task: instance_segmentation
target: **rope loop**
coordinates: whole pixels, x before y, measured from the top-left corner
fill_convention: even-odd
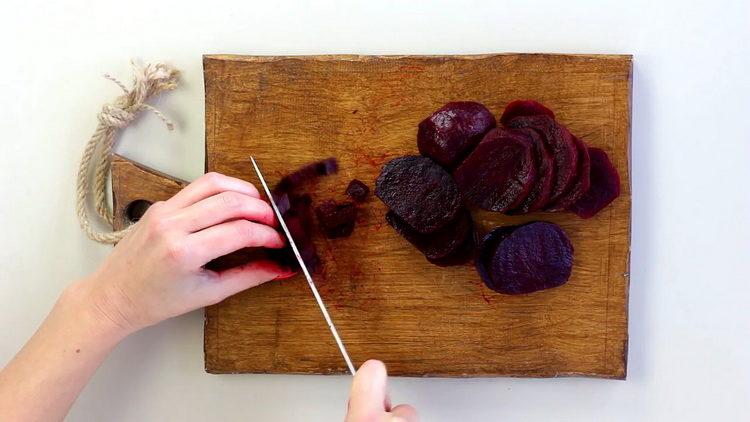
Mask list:
[[[98,116],[99,123],[94,133],[85,146],[78,170],[76,210],[80,226],[90,239],[101,243],[114,244],[120,240],[132,229],[133,225],[119,231],[99,231],[93,228],[86,207],[89,196],[93,193],[95,210],[104,223],[111,225],[113,221],[113,211],[106,194],[107,181],[111,176],[111,160],[114,138],[118,131],[128,126],[144,110],[151,112],[164,122],[169,131],[175,127],[161,112],[145,102],[153,97],[165,91],[175,89],[179,75],[177,70],[165,64],[147,64],[141,67],[131,61],[134,78],[132,87],[128,89],[123,83],[107,74],[103,75],[123,89],[123,94],[110,103],[104,105]],[[94,180],[93,187],[89,182],[92,172]]]

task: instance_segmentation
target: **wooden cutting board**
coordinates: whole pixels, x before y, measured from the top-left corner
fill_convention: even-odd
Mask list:
[[[357,365],[372,357],[385,361],[393,375],[436,376],[551,376],[574,375],[624,379],[627,359],[627,309],[631,203],[629,157],[632,57],[621,55],[569,55],[509,54],[474,56],[329,56],[289,57],[205,56],[206,122],[206,169],[257,182],[248,157],[255,156],[272,185],[287,173],[308,162],[332,156],[339,159],[341,172],[309,186],[314,199],[340,198],[348,182],[355,177],[372,186],[383,164],[393,157],[417,153],[415,137],[418,122],[450,100],[472,100],[482,102],[498,115],[509,101],[521,98],[536,99],[553,108],[559,119],[588,144],[606,149],[622,177],[622,195],[596,217],[585,221],[569,213],[509,217],[482,212],[473,214],[483,229],[532,220],[557,222],[569,234],[576,252],[571,280],[560,288],[519,296],[498,295],[484,286],[471,265],[443,268],[433,266],[384,222],[385,205],[372,196],[362,208],[360,219],[351,238],[327,240],[316,232],[315,241],[324,264],[314,278],[352,358]],[[276,373],[341,374],[347,370],[303,277],[299,276],[248,290],[205,310],[205,368],[210,373]],[[126,209],[134,199],[157,200],[167,198],[183,185],[119,158],[114,167],[114,189],[119,227],[126,223]]]

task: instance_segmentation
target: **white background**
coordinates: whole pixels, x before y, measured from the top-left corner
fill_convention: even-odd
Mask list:
[[[203,91],[201,54],[207,53],[284,54],[356,53],[365,54],[433,54],[511,52],[628,53],[634,54],[632,153],[633,213],[629,374],[627,382],[586,379],[393,379],[393,400],[414,403],[426,421],[543,420],[577,421],[660,420],[739,420],[747,417],[750,394],[750,321],[748,314],[750,242],[749,137],[750,87],[750,6],[748,1],[568,1],[464,2],[371,1],[356,5],[351,1],[237,1],[229,4],[131,0],[126,2],[11,1],[0,4],[0,225],[0,363],[6,362],[32,333],[67,283],[92,271],[110,250],[84,238],[74,216],[74,181],[79,153],[96,124],[95,113],[120,90],[100,76],[106,71],[129,82],[128,59],[167,61],[184,71],[182,86],[156,105],[178,125],[171,134],[152,116],[145,116],[123,136],[118,150],[124,155],[178,177],[193,179],[203,171]],[[209,375],[202,370],[202,312],[195,312],[144,331],[126,340],[105,363],[72,410],[70,421],[250,420],[279,421],[334,421],[343,419],[349,377]]]

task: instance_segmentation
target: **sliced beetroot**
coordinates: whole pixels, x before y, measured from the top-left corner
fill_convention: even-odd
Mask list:
[[[350,236],[354,228],[357,214],[357,209],[354,203],[349,201],[345,202],[337,202],[333,200],[327,200],[315,208],[316,214],[321,227],[326,237],[330,239],[345,237]]]
[[[488,131],[496,126],[495,118],[485,106],[476,102],[450,102],[419,123],[417,139],[418,148],[421,154],[432,159],[439,164],[449,170],[455,167],[481,140]]]
[[[590,159],[590,171],[591,183],[589,188],[569,209],[582,218],[589,218],[595,215],[618,197],[620,193],[620,180],[618,172],[610,160],[606,152],[598,148],[588,148]]]
[[[536,174],[536,165],[533,153],[534,145],[528,138],[501,128],[496,128],[489,132],[474,150],[462,163],[453,174],[462,196],[470,203],[483,209],[498,212],[505,212],[518,206],[527,196],[535,180]]]
[[[493,290],[505,294],[523,294],[559,286],[567,282],[572,271],[573,253],[573,247],[565,232],[558,226],[552,223],[544,222],[534,222],[518,227],[498,243],[490,261],[485,263],[489,277],[484,280],[486,285]]]
[[[552,155],[555,166],[555,176],[549,201],[553,203],[565,193],[572,184],[576,175],[578,163],[578,154],[575,143],[572,136],[565,135],[560,125],[547,115],[536,115],[534,116],[522,116],[512,119],[507,125],[512,128],[531,128],[537,130],[542,136],[547,147],[548,152]]]
[[[509,103],[506,107],[499,121],[504,125],[507,125],[513,119],[520,116],[526,116],[545,115],[554,120],[555,118],[554,112],[542,104],[534,100],[516,100]]]
[[[589,190],[590,184],[590,158],[588,148],[583,141],[570,133],[566,127],[562,126],[565,136],[571,136],[576,146],[578,157],[578,163],[576,175],[573,183],[566,192],[546,208],[546,211],[555,212],[566,210],[582,197],[585,192]]]
[[[470,212],[464,209],[454,220],[441,229],[429,234],[424,234],[417,231],[392,211],[386,213],[386,221],[403,237],[425,255],[428,260],[439,260],[456,255],[457,250],[466,248],[467,239],[473,238],[473,223]],[[468,251],[470,256],[471,250]]]
[[[353,179],[349,184],[346,189],[345,193],[355,201],[358,202],[363,202],[367,197],[370,191],[369,187],[361,181],[357,179]]]
[[[521,226],[515,225],[510,226],[498,226],[489,232],[477,242],[477,255],[475,259],[475,265],[478,272],[483,281],[488,285],[492,282],[489,271],[491,266],[492,258],[500,242],[509,236],[514,230]]]
[[[379,198],[397,215],[417,231],[423,233],[430,233],[440,229],[452,220],[461,208],[461,202],[455,182],[445,170],[429,158],[418,156],[405,156],[393,159],[384,166],[376,182],[375,195]]]
[[[569,280],[573,265],[573,246],[564,231],[556,224],[544,222],[533,222],[519,226],[497,229],[484,238],[477,262],[477,269],[487,287],[497,292],[511,295],[529,293],[563,285]]]
[[[290,207],[283,215],[284,220],[305,264],[311,272],[315,271],[320,261],[312,237],[313,222],[311,208],[312,201],[310,195],[305,194],[301,195],[289,195]],[[268,251],[281,263],[295,270],[300,269],[289,244],[284,249]]]
[[[535,161],[537,165],[536,170],[536,179],[528,194],[521,204],[507,213],[512,214],[523,214],[537,211],[543,208],[548,202],[550,197],[555,176],[555,169],[553,159],[547,148],[543,138],[536,130],[529,128],[514,129],[526,136],[533,142]]]
[[[297,170],[283,177],[274,188],[275,193],[291,192],[305,182],[320,176],[326,176],[338,172],[338,163],[336,159],[332,157],[323,160],[317,161],[301,167]]]

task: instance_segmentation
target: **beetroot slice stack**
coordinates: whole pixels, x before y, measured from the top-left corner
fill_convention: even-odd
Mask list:
[[[553,203],[547,206],[546,211],[550,212],[565,211],[582,196],[590,188],[590,160],[588,148],[581,140],[573,135],[563,126],[561,126],[564,136],[570,136],[576,146],[578,157],[578,162],[576,175],[570,187]]]
[[[535,130],[540,133],[544,141],[548,151],[553,158],[555,169],[555,175],[549,201],[553,203],[565,193],[572,184],[577,173],[578,161],[578,151],[572,137],[570,136],[565,136],[561,127],[553,119],[546,115],[535,115],[533,116],[522,116],[514,118],[509,122],[508,127],[513,128],[530,128]]]
[[[429,234],[419,233],[391,210],[386,215],[386,221],[403,237],[425,255],[429,261],[437,264],[454,265],[466,262],[470,257],[472,249],[470,244],[467,253],[467,244],[472,240],[474,230],[471,215],[468,210],[463,209],[452,222],[441,229]]]
[[[534,222],[518,226],[499,227],[484,237],[476,263],[477,269],[487,287],[497,292],[512,295],[529,293],[559,286],[567,282],[572,271],[573,247],[565,232],[556,224],[545,222]]]
[[[532,141],[519,133],[500,128],[496,128],[489,132],[474,150],[453,173],[455,180],[464,199],[471,204],[490,211],[503,212],[510,210],[521,204],[528,194],[536,178],[537,168],[533,152],[534,146]]]
[[[606,152],[598,148],[589,148],[590,162],[590,177],[591,181],[590,188],[569,209],[583,219],[591,218],[608,205],[620,195],[620,180],[618,172],[611,162]]]
[[[466,263],[476,247],[475,266],[488,288],[504,294],[522,294],[559,286],[567,282],[572,270],[573,246],[564,231],[553,223],[533,222],[515,226],[496,227],[480,240],[477,236],[468,206],[514,215],[540,211],[554,212],[571,210],[583,218],[590,218],[619,196],[619,176],[604,150],[590,148],[557,120],[553,111],[535,100],[517,100],[508,104],[500,119],[501,127],[496,127],[496,120],[485,106],[472,102],[449,102],[419,124],[417,144],[421,156],[399,157],[386,164],[376,182],[375,195],[389,207],[386,220],[397,232],[421,252],[430,263],[443,266]]]
[[[509,211],[508,214],[523,214],[536,211],[542,209],[548,202],[551,194],[555,173],[554,162],[552,157],[548,151],[541,136],[536,130],[529,128],[515,129],[514,131],[526,136],[532,140],[534,147],[534,155],[537,166],[536,170],[536,179],[531,188],[527,196],[519,206]]]
[[[386,221],[401,235],[420,250],[429,261],[442,266],[455,265],[465,263],[471,256],[473,243],[466,239],[473,239],[473,223],[470,213],[462,206],[455,182],[445,170],[430,159],[422,156],[405,156],[393,159],[384,166],[376,182],[375,195],[383,201],[390,209],[386,215]]]
[[[513,118],[521,116],[526,116],[545,115],[554,120],[555,118],[554,112],[545,106],[538,102],[533,100],[516,100],[509,103],[506,107],[502,115],[500,120],[502,124],[507,126]]]
[[[384,166],[376,182],[375,195],[379,198],[397,215],[417,231],[421,233],[430,233],[440,229],[453,220],[462,206],[456,185],[450,175],[445,170],[430,159],[422,156],[405,156],[393,159]]]

